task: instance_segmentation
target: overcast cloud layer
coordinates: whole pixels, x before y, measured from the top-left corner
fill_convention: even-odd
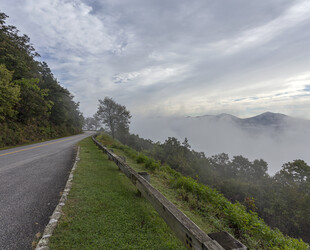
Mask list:
[[[76,100],[81,102],[81,110],[88,117],[96,112],[98,99],[107,96],[113,97],[116,101],[128,107],[133,116],[174,115],[191,115],[216,114],[225,112],[244,117],[268,111],[284,113],[292,116],[310,119],[310,41],[310,0],[265,0],[259,1],[237,0],[232,1],[182,0],[132,0],[128,1],[124,0],[0,0],[0,10],[10,16],[8,22],[18,27],[21,32],[30,36],[32,42],[44,61],[48,63],[58,80],[76,96]]]

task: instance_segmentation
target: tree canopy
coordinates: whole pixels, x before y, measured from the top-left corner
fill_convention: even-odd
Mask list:
[[[99,118],[96,114],[92,117],[86,117],[84,123],[84,129],[89,130],[93,130],[97,131],[100,126],[100,123]]]
[[[128,134],[129,130],[130,119],[131,117],[130,113],[126,108],[126,107],[119,104],[115,102],[112,98],[106,97],[105,96],[104,100],[99,100],[98,110],[96,114],[100,121],[107,127],[113,138],[118,137],[118,138]]]
[[[0,13],[0,122],[0,146],[11,145],[30,141],[67,135],[80,132],[83,124],[83,117],[79,109],[79,104],[74,101],[72,96],[69,91],[61,86],[48,67],[47,63],[36,61],[39,56],[30,42],[30,38],[26,35],[19,35],[17,28],[11,25],[6,25],[7,14]]]
[[[20,92],[20,87],[12,82],[12,72],[10,72],[3,64],[1,65],[0,66],[0,121],[4,121],[5,119],[9,119],[14,117],[17,113],[17,110],[15,110],[15,107],[19,100]]]

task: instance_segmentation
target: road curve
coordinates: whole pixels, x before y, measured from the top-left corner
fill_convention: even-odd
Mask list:
[[[74,147],[78,141],[90,135],[88,132],[83,134],[30,145],[7,150],[0,150],[0,249],[9,250],[32,249],[32,243],[36,233],[42,232],[59,200],[60,194],[63,190],[72,166],[75,151]]]

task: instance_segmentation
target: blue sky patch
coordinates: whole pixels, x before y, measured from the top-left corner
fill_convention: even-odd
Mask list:
[[[310,92],[310,85],[306,85],[304,91],[309,92]]]

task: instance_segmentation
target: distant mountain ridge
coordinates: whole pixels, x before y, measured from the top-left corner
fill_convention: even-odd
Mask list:
[[[284,114],[278,113],[266,112],[253,117],[245,118],[240,118],[236,116],[229,114],[224,113],[217,115],[210,115],[198,116],[194,118],[203,119],[208,119],[212,121],[225,122],[233,122],[237,124],[239,126],[243,128],[249,128],[247,129],[254,128],[276,128],[280,129],[285,127],[289,124],[294,123],[300,123],[309,124],[310,126],[310,121],[308,120],[297,118],[291,117]]]
[[[231,156],[238,155],[242,155],[252,160],[257,159],[263,159],[269,163],[269,173],[274,174],[284,163],[298,159],[304,160],[310,164],[310,156],[309,152],[310,144],[310,120],[296,118],[278,113],[266,112],[259,115],[243,119],[229,114],[209,115],[194,117],[153,117],[134,122],[136,133],[145,138],[149,138],[154,141],[164,141],[169,137],[173,137],[178,138],[181,142],[186,137],[193,149],[203,152],[209,156],[225,152]]]
[[[249,118],[242,119],[242,121],[243,125],[248,126],[260,126],[277,127],[281,127],[285,125],[288,121],[296,119],[280,113],[265,112],[265,113]]]

